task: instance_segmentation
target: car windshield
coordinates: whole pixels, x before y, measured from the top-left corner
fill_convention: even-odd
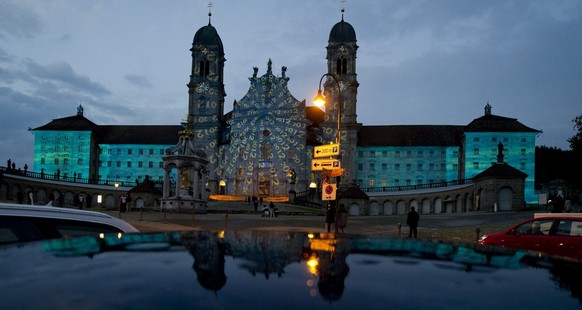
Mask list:
[[[528,222],[519,226],[515,230],[515,234],[520,235],[549,235],[554,220],[550,219],[540,219]]]

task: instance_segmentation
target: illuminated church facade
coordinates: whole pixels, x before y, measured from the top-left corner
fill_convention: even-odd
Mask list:
[[[525,173],[525,200],[534,203],[535,140],[540,131],[527,127],[515,119],[492,114],[492,107],[487,103],[483,115],[464,125],[401,125],[367,126],[357,122],[356,110],[358,83],[356,71],[357,44],[355,29],[342,19],[331,28],[327,49],[327,77],[322,88],[328,102],[324,111],[292,96],[287,86],[286,67],[282,67],[279,74],[275,73],[269,58],[264,75],[259,75],[259,68],[253,68],[249,89],[243,98],[234,101],[232,111],[225,113],[224,66],[226,60],[221,38],[210,23],[196,31],[191,49],[192,63],[190,79],[187,85],[189,94],[188,113],[185,125],[192,129],[194,147],[206,154],[208,162],[204,186],[210,193],[243,196],[287,196],[290,190],[307,191],[311,182],[321,183],[321,172],[312,170],[313,147],[337,141],[338,113],[341,118],[341,165],[345,170],[340,182],[345,185],[357,184],[361,188],[393,187],[453,181],[472,178],[496,162],[500,142],[503,146],[504,157],[508,164]],[[167,149],[175,145],[182,126],[176,125],[149,126],[97,125],[83,115],[83,109],[80,105],[76,115],[57,119],[35,129],[34,170],[60,177],[131,183],[144,180],[148,175],[152,180],[162,182],[164,177],[163,160]]]

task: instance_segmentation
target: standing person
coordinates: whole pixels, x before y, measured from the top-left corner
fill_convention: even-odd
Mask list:
[[[335,220],[336,210],[334,205],[330,203],[329,202],[327,207],[326,214],[326,228],[327,232],[330,232],[331,231],[331,227],[335,222]]]
[[[92,196],[88,193],[86,196],[86,206],[87,208],[91,208],[92,200]]]
[[[409,238],[414,237],[416,240],[417,236],[417,230],[419,219],[419,214],[415,211],[415,207],[411,207],[407,217],[407,225],[409,225],[410,229],[409,234]]]
[[[343,233],[346,226],[347,226],[348,212],[344,204],[340,204],[340,208],[338,213],[338,217],[336,227],[340,229],[342,233]]]
[[[78,209],[83,209],[84,202],[84,198],[85,198],[84,194],[79,194],[78,201]]]
[[[121,195],[119,199],[120,205],[120,211],[121,213],[125,213],[126,212],[127,204],[127,197],[124,193],[123,195]]]
[[[65,195],[64,197],[64,192],[60,192],[62,193],[59,193],[59,195],[57,199],[57,207],[62,208],[64,207],[64,201]]]

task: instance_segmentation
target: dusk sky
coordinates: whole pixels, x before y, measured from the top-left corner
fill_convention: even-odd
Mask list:
[[[487,101],[491,104],[493,114],[515,118],[527,126],[542,131],[535,144],[570,149],[567,139],[575,134],[572,119],[582,113],[582,0],[477,1],[428,0],[424,1],[356,0],[281,1],[267,0],[214,0],[212,4],[212,24],[221,36],[227,60],[225,64],[226,112],[232,110],[232,102],[245,96],[255,65],[264,75],[269,57],[273,62],[273,74],[281,76],[281,66],[286,66],[290,90],[294,97],[310,103],[317,93],[319,79],[326,71],[326,48],[331,28],[341,20],[341,7],[345,7],[344,19],[355,28],[358,46],[357,71],[359,84],[357,107],[358,121],[364,125],[465,125],[483,115]],[[184,0],[159,1],[147,0],[90,1],[86,0],[0,0],[0,167],[10,158],[21,168],[26,163],[32,168],[34,137],[27,129],[42,126],[53,119],[75,115],[77,106],[81,103],[87,118],[100,125],[179,124],[187,111],[192,39],[197,30],[208,24],[208,0]]]

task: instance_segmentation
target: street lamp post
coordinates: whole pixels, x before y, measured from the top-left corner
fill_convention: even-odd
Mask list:
[[[115,199],[114,206],[117,206],[119,210],[119,214],[118,216],[120,219],[121,215],[121,211],[120,207],[118,203],[117,190],[119,186],[119,183],[117,182],[116,181],[114,185],[115,187]]]
[[[337,108],[337,124],[336,143],[340,151],[340,160],[341,158],[341,117],[343,101],[341,92],[342,90],[340,83],[334,75],[326,73],[321,76],[319,83],[318,93],[313,102],[316,106],[321,107],[325,106],[326,100],[322,93],[321,85],[323,80],[326,76],[331,77],[337,87],[338,91],[337,100],[338,107]],[[328,211],[334,213],[335,221],[335,231],[338,232],[337,220],[338,216],[339,201],[336,196],[335,203],[335,208],[334,212],[328,209]],[[336,178],[337,187],[339,189],[340,177],[339,174]],[[326,224],[328,233],[330,230],[331,223],[327,223]],[[328,208],[332,207],[328,202]]]
[[[326,100],[323,95],[321,87],[323,79],[327,76],[332,78],[336,85],[338,89],[338,107],[337,122],[337,126],[336,143],[340,146],[341,138],[341,115],[343,102],[342,101],[341,89],[340,84],[336,77],[333,75],[326,73],[320,79],[319,84],[318,93],[313,102],[316,106],[322,107],[326,105]]]

